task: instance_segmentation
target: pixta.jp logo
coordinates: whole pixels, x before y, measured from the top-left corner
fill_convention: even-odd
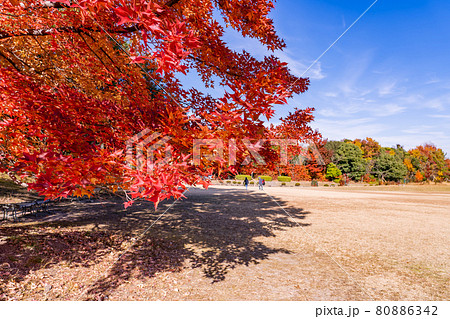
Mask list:
[[[236,165],[237,161],[237,153],[238,149],[244,150],[248,151],[248,156],[240,164],[244,166],[254,163],[258,165],[265,166],[266,162],[264,158],[260,153],[264,145],[268,145],[279,152],[280,165],[285,165],[289,164],[296,165],[303,165],[303,163],[314,159],[318,165],[324,165],[323,159],[316,145],[311,141],[303,142],[293,139],[263,139],[252,141],[249,139],[243,139],[239,141],[232,139],[225,141],[221,139],[194,139],[190,153],[192,160],[191,165],[201,165],[201,160],[206,159],[212,161],[216,161],[225,162],[225,149],[228,149],[228,165]],[[169,136],[164,136],[157,132],[151,132],[150,129],[145,129],[128,140],[126,146],[126,160],[129,166],[141,171],[145,167],[149,170],[153,170],[154,158],[154,153],[157,149],[165,147],[166,152],[162,163],[169,163],[172,158],[171,149],[166,147],[172,138]],[[296,154],[288,154],[288,146],[296,146]]]
[[[145,165],[148,171],[151,171],[153,167],[154,157],[154,153],[157,149],[167,145],[167,143],[171,140],[171,136],[163,136],[161,139],[157,140],[162,134],[157,132],[151,133],[150,129],[147,128],[142,131],[126,141],[126,161],[129,166],[137,170],[142,171],[144,166],[144,161],[146,161],[147,165]],[[168,163],[172,156],[170,150],[167,150],[163,162]]]

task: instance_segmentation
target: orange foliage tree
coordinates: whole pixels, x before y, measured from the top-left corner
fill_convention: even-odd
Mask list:
[[[431,144],[424,144],[410,150],[408,153],[411,159],[411,162],[415,162],[417,167],[416,169],[420,171],[424,178],[434,181],[439,182],[443,180],[444,176],[448,175],[449,168],[447,164],[443,150]]]

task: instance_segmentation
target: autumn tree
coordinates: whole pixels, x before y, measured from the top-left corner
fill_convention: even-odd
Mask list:
[[[187,185],[203,182],[202,176],[227,167],[225,162],[201,159],[201,165],[193,165],[189,155],[194,139],[219,139],[262,138],[267,134],[262,121],[274,115],[273,104],[285,104],[288,98],[307,90],[310,81],[291,75],[287,65],[271,54],[258,61],[246,51],[232,51],[223,40],[226,25],[245,36],[257,39],[270,50],[282,50],[286,45],[276,34],[269,14],[274,5],[268,0],[69,0],[4,0],[0,7],[0,169],[19,179],[30,181],[29,187],[48,197],[91,194],[96,187],[113,191],[124,190],[134,198],[141,197],[156,203],[171,196],[179,197]],[[165,146],[155,151],[153,161],[145,161],[142,166],[126,162],[125,146],[127,139],[146,129],[172,138]],[[196,72],[207,86],[224,86],[224,96],[214,98],[194,88],[184,87],[180,81],[180,74]],[[164,156],[168,151],[173,155],[168,162]]]
[[[366,161],[366,166],[365,164],[366,170],[365,175],[368,176],[372,170],[373,169],[376,158],[379,156],[381,148],[380,144],[375,140],[369,137],[366,137],[368,138],[362,140],[358,139],[355,139],[352,143],[359,147],[361,149],[362,155],[365,161]]]
[[[444,171],[444,177],[446,181],[450,181],[450,159],[447,158],[446,160],[445,158],[446,168]]]
[[[448,167],[443,150],[431,144],[424,144],[410,150],[408,153],[410,160],[426,179],[438,182],[443,180],[444,176],[448,174],[449,167]]]

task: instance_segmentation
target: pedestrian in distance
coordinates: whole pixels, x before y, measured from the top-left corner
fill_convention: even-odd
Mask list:
[[[263,180],[260,176],[258,181],[259,189],[259,190],[263,190],[264,180],[264,178]]]
[[[248,189],[248,187],[249,181],[247,177],[245,177],[244,182],[244,184],[246,188],[247,191]]]

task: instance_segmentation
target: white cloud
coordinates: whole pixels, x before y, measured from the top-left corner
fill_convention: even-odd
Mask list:
[[[373,122],[373,119],[369,118],[360,118],[356,119],[341,119],[337,120],[323,119],[317,119],[312,125],[313,128],[317,128],[322,134],[325,138],[329,138],[331,140],[340,140],[346,138],[352,139],[370,136],[374,136],[382,132],[386,129],[385,125],[378,123]]]
[[[338,96],[339,95],[335,92],[327,92],[323,94],[325,95],[323,96],[329,97],[333,97],[333,98]]]
[[[396,104],[392,103],[377,107],[371,110],[371,112],[374,116],[381,117],[391,116],[402,113],[406,110],[406,107],[400,106]]]
[[[303,62],[293,57],[289,50],[284,51],[276,51],[274,55],[278,57],[282,61],[288,63],[288,67],[295,76],[301,76],[308,77],[314,80],[320,80],[326,77],[322,70],[321,63],[320,61],[315,64],[303,75],[303,73],[307,70],[310,65],[306,64]]]
[[[442,95],[444,96],[437,97],[429,100],[425,100],[423,104],[424,107],[439,111],[442,111],[446,109],[450,109],[450,95]]]
[[[336,110],[329,108],[325,108],[327,109],[321,109],[317,111],[318,114],[325,117],[338,117],[339,115],[339,114]]]
[[[383,136],[377,136],[375,139],[380,142],[381,145],[386,146],[394,146],[397,144],[403,145],[406,150],[414,148],[417,146],[429,143],[433,144],[442,149],[448,156],[450,153],[450,137],[445,135],[441,132],[440,136],[436,136],[427,134],[422,134],[419,132],[415,134],[406,134]]]
[[[237,51],[244,50],[255,56],[257,58],[261,59],[265,56],[269,55],[273,55],[279,58],[283,62],[288,63],[288,67],[295,76],[302,76],[303,74],[310,66],[312,62],[308,62],[296,58],[295,54],[287,49],[283,51],[279,50],[273,52],[268,49],[256,39],[252,38],[244,37],[237,31],[231,28],[226,28],[225,31],[224,40],[230,48]],[[304,77],[308,77],[314,80],[319,80],[323,79],[327,76],[323,73],[320,61],[312,66],[304,76]]]
[[[398,101],[401,101],[402,103],[409,104],[413,104],[422,103],[422,102],[424,99],[423,95],[417,94],[410,94],[408,95],[404,95],[398,98]]]
[[[343,94],[347,96],[352,95],[367,95],[372,90],[363,89],[362,91],[357,87],[360,83],[362,78],[366,72],[370,64],[372,59],[371,54],[367,53],[366,54],[357,59],[352,60],[351,64],[347,66],[347,71],[343,74],[339,80],[338,87]]]
[[[428,115],[428,117],[442,119],[450,119],[450,115],[436,114],[431,114],[433,115]]]
[[[397,82],[395,81],[391,81],[393,82],[389,82],[382,84],[383,85],[379,86],[378,91],[380,96],[392,95],[392,94],[396,93],[396,86]]]
[[[438,80],[440,79],[435,78],[431,79],[424,83],[427,85],[439,83],[442,81]]]
[[[447,134],[443,131],[442,132],[441,127],[437,126],[427,125],[420,125],[422,126],[413,127],[406,129],[402,130],[403,133],[419,135],[423,137],[444,138],[448,138]]]

